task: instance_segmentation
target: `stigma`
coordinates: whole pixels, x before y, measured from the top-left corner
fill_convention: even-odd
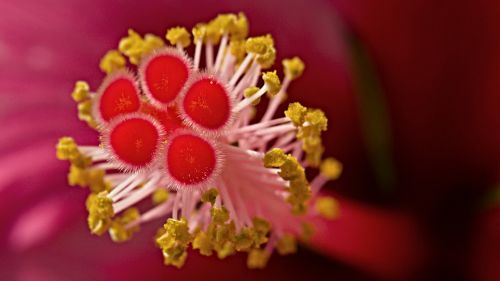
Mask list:
[[[93,235],[108,234],[114,242],[128,242],[144,223],[163,223],[154,240],[162,252],[165,264],[180,267],[187,261],[187,250],[190,246],[206,256],[215,255],[221,259],[239,252],[248,253],[247,265],[251,268],[263,268],[274,251],[283,255],[296,252],[298,241],[307,242],[313,227],[307,223],[312,215],[335,220],[340,208],[334,198],[320,196],[319,190],[329,181],[338,178],[342,170],[341,163],[332,158],[323,159],[322,133],[327,130],[328,120],[321,110],[307,107],[295,102],[288,105],[283,113],[278,112],[279,106],[285,102],[291,82],[301,76],[305,68],[301,58],[283,59],[282,79],[273,68],[276,58],[276,49],[271,34],[249,37],[249,25],[246,16],[241,14],[221,14],[209,22],[196,24],[190,33],[185,27],[173,27],[166,31],[165,39],[152,34],[141,35],[132,30],[118,42],[117,48],[106,52],[98,65],[106,76],[95,92],[84,80],[76,82],[72,96],[78,106],[78,117],[96,131],[100,146],[79,145],[70,137],[62,137],[56,147],[58,159],[70,161],[68,181],[71,186],[89,187],[90,194],[86,202],[88,227]],[[269,100],[265,108],[258,105],[266,96]],[[256,108],[263,111],[256,117]],[[307,177],[316,174],[312,180]]]

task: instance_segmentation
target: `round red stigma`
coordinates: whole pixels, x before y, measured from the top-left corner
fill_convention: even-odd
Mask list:
[[[100,116],[103,121],[108,122],[115,117],[122,114],[137,112],[139,110],[140,106],[139,90],[132,75],[127,73],[120,73],[106,78],[98,92],[97,98],[97,102],[95,103],[97,116]]]
[[[188,86],[186,91],[183,95],[182,102],[183,111],[189,123],[191,123],[204,130],[211,131],[216,131],[222,129],[228,124],[231,114],[231,100],[227,90],[215,77],[203,77],[196,80]]]
[[[169,142],[166,152],[166,169],[171,178],[177,182],[179,186],[193,187],[205,183],[210,179],[211,179],[216,169],[218,159],[216,149],[212,143],[197,135],[190,133],[182,133],[173,137]]]
[[[159,107],[172,103],[176,98],[184,86],[190,74],[190,61],[176,49],[169,48],[153,55],[144,61],[144,62],[140,67],[141,83],[146,94],[154,104]]]
[[[144,102],[141,107],[141,112],[145,113],[151,116],[157,120],[162,126],[167,136],[177,129],[184,127],[181,119],[179,115],[178,111],[175,106],[170,106],[165,109],[160,109],[151,105],[151,104]]]
[[[114,155],[116,159],[124,164],[125,168],[136,169],[145,167],[152,163],[160,147],[162,135],[161,131],[151,118],[139,114],[135,115],[133,114],[116,121],[110,128],[107,137],[110,150]]]

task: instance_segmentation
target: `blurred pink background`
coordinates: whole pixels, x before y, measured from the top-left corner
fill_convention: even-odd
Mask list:
[[[0,166],[0,279],[9,281],[114,280],[298,280],[500,280],[500,44],[500,3],[493,1],[370,0],[248,1],[102,1],[9,0],[0,2]],[[311,249],[301,248],[297,255],[286,257],[274,256],[265,270],[246,270],[244,256],[235,256],[223,261],[191,253],[186,266],[180,270],[163,266],[160,252],[154,246],[151,238],[160,222],[146,227],[129,243],[121,245],[90,235],[86,227],[84,203],[86,192],[66,185],[67,164],[56,160],[54,146],[60,136],[71,135],[80,143],[96,143],[96,134],[77,119],[76,108],[70,96],[74,81],[84,78],[96,89],[104,75],[98,69],[99,60],[106,50],[114,47],[130,26],[141,33],[151,32],[162,36],[168,27],[176,25],[190,26],[213,17],[218,13],[241,11],[248,15],[252,35],[270,32],[275,38],[279,58],[299,55],[306,63],[306,73],[290,87],[290,99],[324,109],[330,121],[324,140],[328,154],[337,157],[346,168],[342,177],[327,189],[340,199],[342,215],[336,222],[320,223]]]

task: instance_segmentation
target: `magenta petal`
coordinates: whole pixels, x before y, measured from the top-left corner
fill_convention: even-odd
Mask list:
[[[57,196],[49,196],[30,208],[18,215],[15,222],[10,231],[8,239],[11,247],[14,251],[24,251],[41,244],[63,233],[63,229],[74,219],[74,217],[83,207],[73,203],[78,200],[75,192],[71,197],[64,193]]]
[[[422,230],[420,230],[414,218],[398,210],[385,210],[343,198],[336,197],[340,204],[340,216],[333,220],[327,220],[316,217],[312,218],[316,233],[313,237],[311,246],[321,252],[331,257],[342,261],[383,278],[399,280],[410,277],[420,268],[427,252]]]

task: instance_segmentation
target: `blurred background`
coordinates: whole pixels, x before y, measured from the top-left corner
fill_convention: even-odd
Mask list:
[[[9,281],[116,280],[483,280],[500,281],[500,2],[484,0],[468,1],[397,0],[219,1],[187,1],[1,0],[0,5],[0,225],[0,279]],[[179,25],[190,27],[219,13],[245,12],[250,21],[250,35],[271,33],[276,41],[278,59],[298,55],[306,62],[306,72],[290,87],[289,98],[324,110],[329,118],[329,129],[324,138],[327,155],[337,157],[344,165],[343,177],[326,188],[340,201],[341,217],[317,230],[318,236],[309,247],[302,247],[296,255],[272,258],[265,270],[247,270],[243,256],[236,255],[223,261],[191,253],[186,266],[180,270],[163,266],[161,254],[151,243],[156,226],[149,225],[127,245],[115,245],[109,239],[91,236],[86,228],[85,191],[66,186],[67,164],[56,160],[54,147],[59,137],[70,134],[80,143],[96,143],[96,134],[79,120],[70,93],[76,80],[86,80],[96,89],[104,76],[98,69],[99,60],[107,50],[113,48],[128,29],[163,35],[168,27]]]

